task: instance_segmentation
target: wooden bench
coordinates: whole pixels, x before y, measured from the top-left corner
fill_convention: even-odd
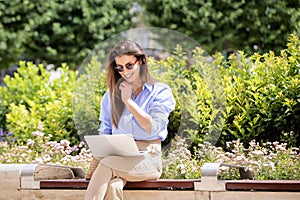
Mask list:
[[[205,163],[202,168],[201,175],[201,179],[162,179],[139,182],[127,182],[124,188],[126,190],[190,190],[213,191],[230,191],[247,190],[251,191],[255,190],[268,191],[300,191],[300,180],[253,180],[254,176],[253,173],[245,171],[245,167],[220,163]],[[81,168],[71,167],[59,167],[61,168],[65,168],[69,170],[74,174],[74,178],[70,179],[47,179],[37,180],[37,176],[35,173],[38,165],[26,165],[20,170],[21,180],[21,187],[25,189],[31,188],[44,189],[86,189],[89,183],[89,180],[84,179],[84,172]],[[242,180],[218,180],[218,173],[221,166],[235,167],[239,169]],[[47,168],[51,169],[52,165],[45,165],[44,169]]]
[[[242,199],[253,200],[272,200],[276,199],[285,200],[300,200],[300,180],[270,180],[266,181],[252,180],[217,180],[219,163],[206,163],[202,168],[201,179],[163,179],[139,182],[128,182],[124,189],[124,200],[137,200],[141,199],[150,200],[199,200],[238,200]],[[89,181],[83,178],[82,170],[75,168],[71,169],[75,176],[74,178],[46,179],[38,179],[34,176],[34,172],[37,166],[32,164],[24,165],[0,165],[0,199],[25,200],[82,200]]]
[[[262,181],[258,180],[231,180],[229,181],[224,181],[226,187],[224,188],[228,191],[281,191],[300,192],[300,180],[266,180]],[[202,181],[198,179],[160,179],[158,180],[138,182],[128,182],[124,188],[126,190],[195,190],[194,184]],[[60,179],[56,180],[40,180],[40,189],[86,189],[90,181],[83,179]]]

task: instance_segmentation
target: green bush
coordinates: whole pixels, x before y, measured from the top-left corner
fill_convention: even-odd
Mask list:
[[[208,57],[202,49],[197,48],[191,53],[193,56],[192,58],[188,56],[187,52],[184,52],[180,46],[177,47],[171,56],[163,60],[156,60],[151,58],[149,63],[155,78],[162,82],[167,84],[172,88],[173,94],[177,103],[175,109],[171,114],[169,118],[170,122],[168,127],[169,133],[168,137],[164,144],[168,144],[175,135],[179,135],[188,138],[190,143],[198,143],[203,142],[204,138],[208,139],[208,131],[212,132],[215,127],[211,126],[210,122],[216,118],[216,113],[220,111],[216,109],[216,101],[221,100],[223,96],[220,92],[218,87],[223,85],[219,80],[219,85],[210,85],[212,80],[219,77],[215,74],[207,74],[215,69],[214,63],[211,66],[209,62],[205,61]],[[197,61],[194,63],[190,62],[190,59]]]
[[[299,123],[300,115],[300,68],[299,64],[300,60],[300,45],[299,40],[296,36],[291,36],[287,45],[287,49],[281,51],[281,56],[275,56],[273,52],[266,53],[262,55],[256,54],[248,57],[240,51],[235,55],[231,56],[228,67],[223,70],[223,81],[227,96],[226,121],[222,136],[220,142],[224,145],[225,141],[236,139],[240,139],[247,144],[253,139],[264,142],[269,141],[280,141],[285,133],[294,133],[290,145],[300,145],[299,140],[299,133],[300,127]]]
[[[89,135],[98,134],[98,131],[100,123],[99,119],[100,109],[100,105],[102,97],[107,90],[106,77],[106,70],[99,67],[103,65],[95,58],[97,57],[93,57],[89,60],[84,62],[83,66],[80,70],[76,82],[74,89],[73,96],[73,119],[75,123],[78,136],[83,140],[84,135]]]
[[[180,49],[172,56],[165,60],[158,61],[154,60],[151,63],[151,67],[155,70],[160,72],[159,76],[163,82],[168,83],[172,88],[177,101],[176,117],[172,113],[170,126],[172,131],[171,135],[179,134],[191,139],[192,143],[196,146],[204,141],[215,142],[218,138],[217,144],[223,147],[227,146],[225,142],[240,139],[246,145],[254,139],[260,142],[277,141],[288,142],[288,145],[295,146],[300,146],[299,139],[300,97],[299,93],[300,89],[300,46],[299,40],[296,36],[291,35],[286,49],[282,50],[280,56],[275,56],[272,51],[261,55],[255,54],[249,57],[241,51],[232,55],[227,62],[221,54],[215,54],[212,62],[205,62],[201,49],[195,49],[192,59],[195,60],[189,68],[187,64],[190,59]],[[222,133],[219,136],[217,132]],[[160,69],[164,69],[163,73]],[[287,133],[290,137],[286,137]]]
[[[78,138],[72,117],[72,101],[73,89],[77,73],[68,69],[67,65],[64,64],[55,71],[59,73],[59,77],[54,79],[50,72],[45,69],[45,66],[41,65],[36,65],[29,62],[21,62],[18,70],[13,77],[6,76],[4,79],[6,86],[0,88],[1,99],[0,112],[1,119],[0,128],[11,131],[15,137],[17,137],[18,141],[23,143],[32,137],[32,132],[34,132],[39,123],[43,124],[46,133],[53,135],[53,139],[60,140],[64,138],[72,142],[78,142]]]

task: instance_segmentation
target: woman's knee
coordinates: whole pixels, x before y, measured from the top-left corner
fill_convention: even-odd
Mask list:
[[[126,182],[124,179],[120,178],[114,178],[110,180],[109,185],[111,188],[121,188],[121,189],[125,186]]]
[[[105,200],[110,200],[123,199],[123,187],[125,186],[126,182],[126,181],[120,178],[112,178],[108,184],[107,191],[106,190]]]

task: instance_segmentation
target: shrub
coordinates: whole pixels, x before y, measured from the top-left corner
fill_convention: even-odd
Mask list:
[[[221,86],[221,82],[217,80],[216,83],[212,84],[212,80],[216,80],[218,77],[217,73],[210,74],[209,71],[214,71],[215,67],[213,63],[211,65],[205,60],[210,59],[201,48],[196,48],[192,53],[191,51],[192,58],[178,46],[177,47],[171,56],[163,60],[149,59],[150,68],[155,77],[160,81],[169,85],[172,89],[176,102],[176,107],[170,116],[170,122],[168,128],[169,132],[169,136],[164,144],[169,143],[172,138],[176,135],[187,137],[192,143],[199,143],[203,141],[205,137],[208,139],[208,131],[212,132],[214,128],[221,130],[221,127],[214,127],[210,125],[210,122],[216,118],[220,111],[216,103],[219,99],[225,101],[224,97],[219,90],[219,86]],[[192,65],[190,60],[197,60]],[[220,121],[222,125],[222,119]],[[221,101],[221,106],[223,106]]]
[[[6,76],[4,79],[5,87],[1,87],[0,90],[2,104],[0,106],[0,117],[1,121],[0,126],[4,130],[10,130],[19,142],[23,143],[33,136],[31,134],[35,129],[39,123],[43,123],[45,132],[53,135],[53,139],[56,140],[67,139],[73,143],[78,142],[78,139],[72,117],[72,94],[76,76],[76,72],[67,69],[69,68],[64,64],[56,71],[59,75],[58,77],[54,78],[49,71],[47,71],[43,65],[38,65],[28,62],[20,62],[20,66],[13,77]]]
[[[288,48],[281,51],[281,56],[275,56],[273,51],[262,55],[256,54],[248,58],[241,52],[231,56],[229,65],[223,70],[223,83],[227,94],[226,121],[222,136],[219,143],[224,146],[224,141],[239,139],[245,143],[249,143],[253,139],[260,141],[279,141],[284,133],[294,132],[294,141],[291,145],[300,145],[299,140],[299,135],[300,103],[299,99],[300,83],[300,68],[299,63],[300,45],[299,40],[296,36],[291,36],[288,44]]]
[[[280,56],[276,56],[272,51],[261,55],[255,54],[249,57],[241,51],[234,53],[227,62],[220,53],[213,56],[213,60],[208,62],[201,49],[195,49],[191,59],[179,48],[176,49],[175,54],[164,60],[157,61],[152,59],[151,66],[154,72],[159,72],[162,81],[168,83],[173,90],[177,103],[176,109],[171,116],[172,120],[169,127],[172,136],[177,135],[185,136],[195,145],[208,141],[222,147],[226,148],[226,141],[241,139],[246,146],[254,139],[259,142],[276,141],[280,141],[284,142],[283,138],[285,134],[292,133],[288,145],[293,146],[299,146],[300,129],[298,121],[300,120],[300,102],[299,98],[300,84],[300,61],[299,57],[300,51],[300,45],[299,40],[296,36],[291,35],[286,49],[282,50]],[[188,65],[189,61],[193,61],[191,66]]]
[[[83,139],[84,135],[98,134],[98,132],[100,121],[99,122],[100,105],[102,97],[107,90],[106,77],[106,70],[99,67],[103,65],[93,56],[83,62],[83,66],[80,70],[74,87],[73,96],[73,119],[76,126],[77,132],[81,139]]]

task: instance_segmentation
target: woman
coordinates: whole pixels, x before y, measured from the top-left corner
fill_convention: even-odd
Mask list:
[[[170,113],[175,107],[175,102],[171,91],[169,87],[156,81],[150,74],[148,69],[147,60],[142,48],[136,43],[131,41],[121,41],[112,49],[108,57],[108,71],[107,75],[108,91],[104,94],[101,104],[100,119],[101,123],[100,128],[100,134],[132,134],[140,151],[148,151],[140,156],[132,157],[110,156],[102,158],[92,176],[84,200],[123,199],[123,188],[127,181],[141,181],[154,179],[158,179],[161,175],[162,170],[161,151],[161,143],[167,136],[167,131],[168,117]]]

